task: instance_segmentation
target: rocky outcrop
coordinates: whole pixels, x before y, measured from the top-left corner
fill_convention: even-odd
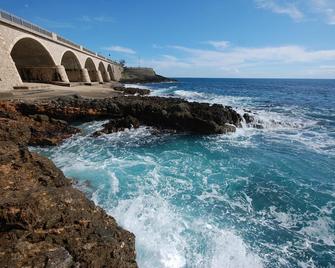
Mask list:
[[[3,140],[15,139],[18,143],[26,143],[29,145],[55,145],[68,138],[74,134],[79,132],[79,129],[69,126],[67,122],[50,118],[48,116],[40,114],[25,116],[16,111],[16,105],[12,102],[0,102],[0,125],[1,135],[8,135]],[[28,140],[25,139],[29,136]]]
[[[116,132],[123,131],[126,129],[137,128],[140,126],[140,123],[138,119],[134,117],[130,116],[126,116],[126,117],[114,119],[111,119],[108,123],[103,125],[103,129],[95,132],[93,134],[94,138],[103,134],[107,134]]]
[[[150,94],[150,90],[148,89],[133,88],[119,87],[114,87],[113,89],[119,92],[121,92],[128,95],[139,95],[141,96],[148,95]]]
[[[118,124],[128,116],[135,118],[140,124],[154,127],[158,129],[169,129],[179,131],[201,134],[220,134],[230,132],[234,132],[240,125],[242,118],[236,111],[231,108],[216,104],[212,105],[203,103],[188,102],[184,100],[175,98],[149,97],[129,96],[128,97],[116,96],[116,97],[97,100],[98,99],[91,100],[78,97],[64,97],[54,100],[30,104],[24,103],[20,103],[16,106],[24,115],[39,114],[45,114],[50,117],[65,120],[69,122],[74,121],[87,121],[97,119],[112,119],[110,125],[114,123]],[[109,133],[107,129],[102,132]],[[121,127],[126,127],[126,123]],[[120,128],[116,125],[115,129]]]
[[[152,68],[143,68],[137,67],[139,68],[134,68],[125,67],[122,74],[122,78],[121,78],[120,82],[125,83],[151,83],[164,82],[168,82],[175,81],[175,80],[158,75],[155,72]]]
[[[114,219],[86,198],[83,193],[73,188],[70,181],[63,174],[51,161],[35,153],[31,153],[27,148],[27,144],[56,144],[78,131],[74,128],[68,126],[66,122],[56,120],[51,117],[39,114],[30,116],[26,116],[17,111],[13,102],[0,102],[0,109],[0,251],[0,261],[1,267],[124,267],[136,267],[134,235],[118,226]]]
[[[244,113],[243,116],[244,119],[247,124],[248,124],[254,121],[254,116],[253,116],[248,113]]]

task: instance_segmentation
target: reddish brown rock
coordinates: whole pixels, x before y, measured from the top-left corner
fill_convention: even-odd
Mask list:
[[[18,113],[11,103],[0,103],[1,110],[0,117],[0,239],[0,267],[22,267],[136,267],[135,239],[133,234],[119,227],[113,218],[109,216],[100,208],[86,198],[83,193],[73,188],[70,182],[63,174],[50,160],[28,150],[27,145],[31,143],[44,144],[43,135],[47,135],[47,139],[57,137],[53,142],[59,141],[71,133],[64,122],[55,121],[49,117],[41,116],[26,117]],[[32,130],[36,131],[37,135],[33,138]],[[58,131],[57,135],[50,133],[54,130]]]

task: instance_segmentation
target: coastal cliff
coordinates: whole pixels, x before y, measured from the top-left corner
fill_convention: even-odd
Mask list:
[[[131,67],[125,67],[122,73],[122,76],[120,82],[125,83],[149,83],[164,82],[168,82],[173,81],[175,80],[156,74],[156,72],[151,68],[143,68],[137,67],[139,68]]]

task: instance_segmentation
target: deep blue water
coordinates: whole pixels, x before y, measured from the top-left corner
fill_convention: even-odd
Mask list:
[[[58,147],[38,150],[52,158],[66,175],[79,181],[79,188],[117,219],[118,223],[136,234],[137,261],[141,267],[335,267],[335,80],[207,79],[179,79],[177,83],[150,84],[145,86],[153,89],[153,95],[182,97],[189,100],[230,105],[239,111],[250,110],[254,115],[261,129],[245,125],[232,135],[196,136],[184,134],[153,134],[150,128],[142,128],[95,138],[88,137],[90,133],[100,127],[103,122],[94,122],[81,125],[85,133],[74,137]]]

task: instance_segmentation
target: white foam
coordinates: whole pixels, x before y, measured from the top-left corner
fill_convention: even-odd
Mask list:
[[[331,224],[332,220],[330,218],[326,217],[319,217],[317,220],[309,222],[309,225],[305,227],[300,230],[300,233],[302,233],[311,239],[312,242],[316,243],[320,241],[329,246],[334,246],[335,244],[335,235],[332,230]]]
[[[255,254],[249,251],[243,240],[233,232],[225,230],[220,232],[216,234],[215,245],[213,256],[210,267],[215,268],[248,268],[246,267],[254,268],[263,267],[263,264],[260,258]]]
[[[114,194],[115,194],[119,192],[119,181],[114,172],[110,171],[108,171],[109,179],[110,177],[111,193]]]
[[[124,87],[128,88],[132,88],[147,89],[152,89],[148,86],[147,86],[139,84],[125,84]]]
[[[118,222],[127,229],[135,233],[136,237],[136,244],[138,249],[138,262],[141,267],[173,267],[177,268],[185,266],[186,262],[185,250],[187,246],[186,242],[183,238],[182,233],[184,230],[184,226],[182,222],[168,202],[163,199],[158,195],[154,196],[142,195],[130,200],[123,200],[118,203],[117,207],[110,210],[111,215],[117,218]]]
[[[189,101],[194,102],[204,102],[212,104],[221,104],[225,106],[229,106],[234,107],[238,112],[240,108],[241,110],[239,111],[243,112],[242,108],[245,108],[250,107],[251,102],[256,100],[256,98],[237,96],[219,95],[211,93],[207,93],[194,91],[182,90],[175,90],[173,94],[177,97],[183,98]]]
[[[142,195],[129,200],[123,200],[118,203],[117,207],[109,209],[109,213],[115,217],[122,226],[136,234],[136,245],[138,249],[138,262],[141,267],[170,267],[174,268],[185,267],[210,267],[214,268],[237,267],[263,267],[260,257],[250,251],[244,241],[232,231],[218,228],[208,223],[208,219],[206,220],[197,219],[193,221],[181,214],[164,199],[159,195]],[[202,254],[195,251],[199,243],[205,243],[208,250]],[[192,230],[192,235],[188,235],[187,232]]]
[[[288,229],[293,227],[296,226],[296,217],[295,219],[294,215],[280,211],[278,211],[276,207],[272,206],[268,209],[270,209],[270,213],[275,219],[279,224],[281,227],[286,228]]]
[[[254,106],[257,98],[234,96],[227,96],[193,91],[181,90],[174,90],[175,97],[181,97],[191,101],[205,102],[212,104],[216,103],[233,107],[240,115],[244,114],[246,110],[252,110],[251,114],[256,120],[250,124],[246,124],[243,120],[242,124],[243,128],[237,129],[236,133],[222,137],[223,141],[237,146],[248,147],[255,146],[251,138],[253,135],[266,134],[268,138],[272,138],[276,141],[296,142],[304,145],[307,149],[312,150],[318,153],[323,154],[335,155],[335,139],[329,135],[329,130],[318,127],[318,121],[307,117],[305,107],[289,106],[274,107],[268,108]],[[240,139],[245,135],[246,139]]]

